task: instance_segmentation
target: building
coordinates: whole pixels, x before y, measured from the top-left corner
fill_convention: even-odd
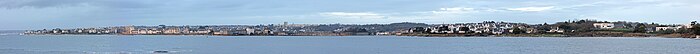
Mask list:
[[[545,32],[552,33],[564,33],[566,31],[557,27],[553,28],[555,29],[551,29],[548,31]]]
[[[692,28],[693,26],[693,24],[685,24],[680,26],[683,28]]]
[[[165,29],[166,30],[162,33],[167,34],[181,34],[181,30],[178,28],[169,28]]]
[[[220,31],[213,32],[213,35],[230,35],[229,31],[222,31],[224,30]]]
[[[660,31],[669,30],[673,30],[674,31],[679,29],[682,27],[668,26],[659,26],[661,27],[657,27],[656,26],[655,31]]]
[[[592,25],[596,28],[601,29],[610,29],[615,28],[615,24],[611,23],[595,23]]]
[[[128,26],[127,26],[123,28],[124,30],[124,31],[120,33],[122,34],[135,34],[137,32],[135,27],[132,25]]]

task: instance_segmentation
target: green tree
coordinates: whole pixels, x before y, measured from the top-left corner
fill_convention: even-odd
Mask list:
[[[693,32],[695,30],[689,29],[684,29],[686,28],[682,29],[679,29],[673,32],[675,33],[684,34],[688,34]]]
[[[659,34],[672,34],[676,32],[673,30],[660,30],[662,31],[657,31],[654,33]]]
[[[700,35],[700,25],[693,25],[692,29],[691,29],[693,34]]]
[[[523,29],[517,28],[513,28],[513,32],[511,33],[518,34],[526,33],[527,32]]]
[[[643,24],[638,24],[634,31],[632,32],[639,33],[645,33],[646,31],[646,26]]]

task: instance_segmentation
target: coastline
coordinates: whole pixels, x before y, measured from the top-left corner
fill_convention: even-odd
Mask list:
[[[336,36],[306,36],[302,35],[292,36],[271,35],[244,35],[230,36],[212,35],[93,35],[75,34],[63,34],[59,35],[18,35],[21,36],[190,36],[195,37],[199,36],[216,37],[434,37],[439,38],[446,37],[444,38],[459,37],[482,37],[487,38],[491,37],[504,38],[514,37],[519,38],[519,37],[530,38],[678,38],[676,37],[664,37],[658,36],[640,37],[635,37],[617,36],[596,36],[598,37],[590,36],[513,36],[499,35],[481,36],[408,36],[390,35],[354,35]],[[543,35],[553,35],[551,34],[540,34]],[[688,38],[681,38],[684,39],[690,39]]]
[[[682,25],[661,25],[630,22],[613,22],[590,20],[581,20],[579,21],[574,21],[560,22],[551,25],[547,24],[531,24],[504,22],[486,21],[478,23],[465,23],[443,24],[432,24],[405,22],[400,23],[380,24],[322,24],[318,25],[310,24],[288,25],[289,24],[273,25],[218,25],[190,26],[186,25],[182,26],[169,26],[165,25],[151,26],[119,26],[96,28],[82,28],[64,29],[58,28],[54,29],[28,30],[22,34],[29,35],[125,35],[164,35],[197,36],[369,36],[367,35],[374,36],[405,36],[428,37],[654,37],[677,38],[692,38],[699,39],[700,29],[693,29],[693,27],[700,27],[695,25],[695,21],[690,24]],[[637,25],[635,26],[609,26],[614,24],[623,25]],[[608,25],[605,27],[601,27],[602,24]],[[663,29],[654,29],[656,28],[665,28]]]

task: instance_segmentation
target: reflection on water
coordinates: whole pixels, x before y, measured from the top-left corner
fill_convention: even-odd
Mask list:
[[[271,37],[249,36],[228,37],[216,36],[121,36],[101,35],[97,36],[85,35],[62,35],[48,36],[0,36],[0,53],[6,54],[148,54],[157,51],[167,51],[167,53],[182,54],[378,54],[698,54],[700,50],[700,41],[691,39],[671,38],[615,38],[603,37],[581,38],[538,38],[516,37],[404,37],[382,36],[314,36],[289,37],[281,36]]]
[[[177,54],[178,53],[192,51],[190,50],[142,50],[124,51],[70,51],[52,50],[47,50],[27,49],[0,49],[0,53],[5,54],[133,54],[140,53],[138,54],[145,53],[151,53],[155,51],[167,51],[167,53]]]

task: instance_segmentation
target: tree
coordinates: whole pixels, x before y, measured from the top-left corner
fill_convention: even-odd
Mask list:
[[[700,25],[697,24],[697,21],[692,21],[691,24],[692,28],[691,26],[690,32],[691,34],[700,35]]]
[[[426,27],[426,31],[423,32],[426,33],[433,33],[430,31],[433,31],[433,29],[427,28]]]
[[[632,32],[639,33],[645,33],[646,31],[646,26],[643,24],[638,24],[634,31]]]
[[[575,29],[568,25],[562,25],[557,28],[559,28],[567,30],[573,30]]]
[[[513,32],[511,33],[518,34],[525,33],[527,32],[523,29],[517,28],[513,28]]]
[[[674,32],[674,33],[687,34],[691,33],[695,30],[689,29],[679,29],[675,31]]]
[[[659,34],[672,34],[676,32],[673,30],[659,30],[661,31],[657,31],[654,33]]]
[[[423,33],[427,33],[425,32],[426,30],[426,28],[422,27],[415,27],[411,29],[411,32]]]
[[[700,35],[700,25],[693,25],[692,29],[691,29],[693,34]]]

